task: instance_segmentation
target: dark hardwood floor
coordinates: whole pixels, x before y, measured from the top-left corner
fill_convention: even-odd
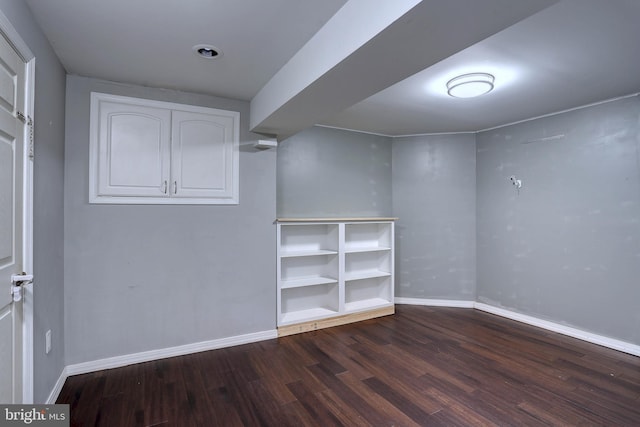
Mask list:
[[[67,378],[57,403],[70,403],[73,426],[331,426],[335,425],[354,426],[469,426],[498,425],[503,426],[572,425],[640,426],[640,358],[474,310],[407,306],[398,306],[396,315],[278,339],[145,363]]]

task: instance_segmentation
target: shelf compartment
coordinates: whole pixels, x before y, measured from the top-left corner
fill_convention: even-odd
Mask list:
[[[334,253],[338,252],[338,224],[288,224],[281,226],[280,245],[281,256],[301,256]]]
[[[348,281],[345,284],[345,310],[351,312],[385,306],[393,304],[392,291],[392,282],[390,277],[379,277]]]
[[[391,247],[372,247],[368,248],[349,248],[345,249],[345,253],[355,253],[370,252],[391,251]]]
[[[337,279],[329,277],[312,277],[308,278],[297,279],[285,280],[281,281],[281,289],[287,289],[300,287],[313,286],[317,285],[337,283]]]
[[[345,252],[352,252],[374,250],[390,250],[393,238],[392,233],[392,224],[388,223],[347,223],[345,226]]]
[[[280,324],[295,322],[320,318],[337,314],[339,309],[338,283],[311,286],[282,289],[281,300],[281,316]]]
[[[391,273],[385,271],[379,270],[361,270],[361,271],[345,273],[345,281],[350,281],[361,280],[370,278],[387,277],[391,276]]]
[[[288,250],[286,251],[281,251],[280,255],[282,258],[297,257],[313,256],[320,255],[330,255],[337,254],[337,251],[327,250]]]
[[[334,281],[338,281],[338,256],[334,254],[330,255],[322,255],[298,257],[292,257],[282,258],[280,267],[281,281],[284,283],[299,281],[325,280]]]
[[[283,313],[281,319],[280,325],[292,324],[334,316],[338,313],[336,311],[323,308],[312,308],[310,309],[297,311],[293,312]]]
[[[391,251],[368,251],[366,252],[361,252],[347,253],[345,257],[345,280],[353,280],[374,277],[382,277],[390,275],[392,262]]]
[[[391,302],[381,298],[371,298],[371,299],[355,301],[350,303],[345,303],[345,312],[352,312],[368,310],[393,305]]]

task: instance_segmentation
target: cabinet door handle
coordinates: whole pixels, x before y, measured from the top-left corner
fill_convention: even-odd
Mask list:
[[[177,194],[177,181],[174,181],[174,194]]]
[[[163,193],[166,194],[167,194],[167,180],[164,181],[164,186]]]

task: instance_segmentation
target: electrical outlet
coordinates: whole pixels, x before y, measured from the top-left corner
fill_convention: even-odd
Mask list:
[[[51,345],[52,347],[51,341],[52,335],[51,330],[48,330],[45,335],[45,350],[46,354],[49,354],[51,350]]]

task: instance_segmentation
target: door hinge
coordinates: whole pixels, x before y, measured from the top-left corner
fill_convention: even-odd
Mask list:
[[[33,138],[34,130],[33,131],[34,125],[33,120],[30,116],[26,116],[21,112],[16,110],[16,118],[22,122],[22,123],[27,125],[29,129],[28,144],[28,155],[29,159],[33,160],[34,156],[34,136]]]
[[[28,151],[28,155],[29,159],[33,160],[34,158],[34,125],[32,117],[28,117],[27,124],[29,128],[29,134]]]

